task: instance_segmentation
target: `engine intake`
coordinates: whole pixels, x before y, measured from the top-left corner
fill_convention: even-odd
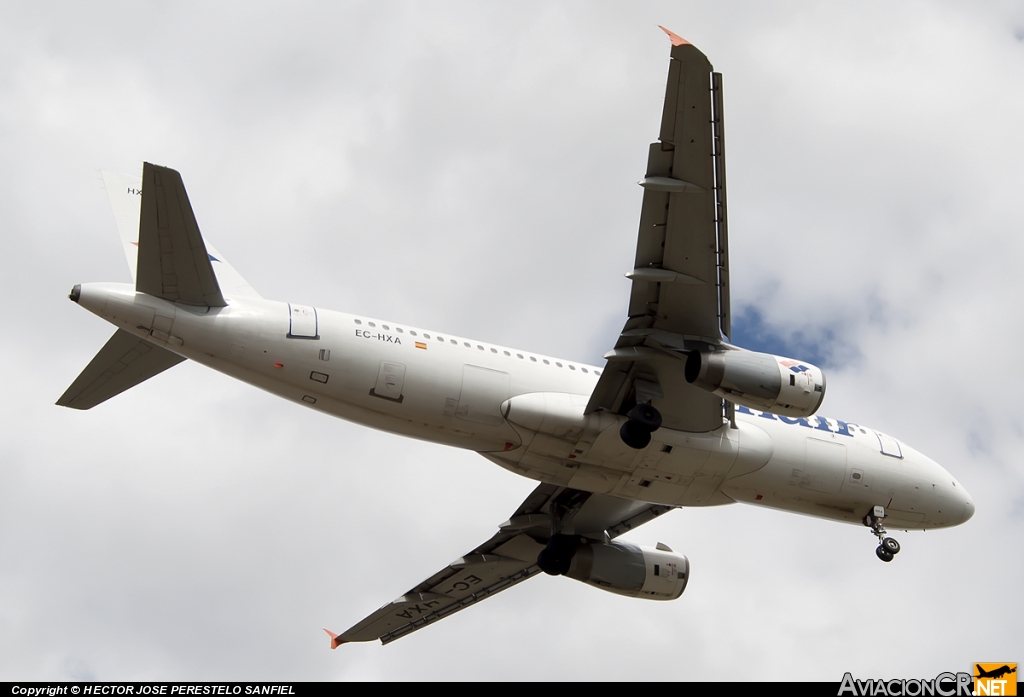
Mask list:
[[[813,415],[821,405],[825,391],[825,378],[822,370],[808,363],[774,355],[739,349],[694,352],[686,359],[685,378],[690,383],[738,404],[782,416],[805,417]]]

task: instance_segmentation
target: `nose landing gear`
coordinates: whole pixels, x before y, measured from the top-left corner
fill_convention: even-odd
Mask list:
[[[884,508],[881,506],[875,506],[872,512],[866,515],[863,521],[864,525],[870,528],[879,540],[880,544],[875,550],[876,556],[884,562],[891,562],[895,556],[901,549],[899,542],[895,539],[887,536],[887,532],[881,522],[884,517]]]

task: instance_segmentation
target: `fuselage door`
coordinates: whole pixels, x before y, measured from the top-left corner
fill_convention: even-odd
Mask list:
[[[288,338],[319,339],[318,332],[318,322],[316,309],[308,306],[296,305],[289,303],[289,309],[290,321]]]

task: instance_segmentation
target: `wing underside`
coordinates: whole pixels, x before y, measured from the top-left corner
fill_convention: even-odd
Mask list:
[[[598,539],[611,539],[670,510],[672,506],[654,505],[569,489],[542,483],[529,496],[510,519],[503,524],[492,538],[341,634],[332,636],[332,647],[347,642],[371,641],[377,639],[386,644],[473,605],[540,573],[536,560],[552,532],[554,520],[559,520],[560,530]]]
[[[713,430],[722,424],[723,400],[686,382],[683,369],[687,352],[719,344],[731,333],[721,77],[700,50],[670,33],[673,43],[659,140],[650,146],[646,176],[639,182],[644,189],[634,267],[627,275],[632,281],[627,320],[613,350],[604,356],[609,360],[587,407],[588,413],[601,408],[623,414],[639,402],[650,401],[663,415],[665,427],[694,432]]]

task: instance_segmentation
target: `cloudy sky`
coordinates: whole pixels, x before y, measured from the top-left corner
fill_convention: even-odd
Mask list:
[[[675,2],[1,3],[0,13],[0,291],[6,300],[0,339],[0,679],[539,679],[839,679],[846,670],[859,677],[929,677],[979,661],[1024,661],[1020,578],[1024,577],[1024,426],[1020,414],[1024,238],[1024,7],[1019,3],[703,3]],[[647,148],[658,132],[669,48],[661,23],[697,44],[724,75],[734,310],[746,342],[820,360],[828,369],[829,390],[822,412],[890,432],[944,464],[973,494],[979,513],[962,528],[899,535],[904,551],[888,566],[874,558],[875,539],[863,528],[741,506],[680,510],[629,535],[637,543],[665,542],[691,559],[693,577],[682,599],[666,604],[617,597],[565,578],[538,578],[393,644],[348,645],[331,652],[321,626],[341,631],[490,536],[535,485],[468,453],[372,431],[314,413],[188,362],[86,413],[52,405],[113,331],[65,298],[75,282],[130,280],[98,170],[139,173],[143,159],[181,170],[203,233],[265,297],[360,313],[596,364],[624,320]]]

